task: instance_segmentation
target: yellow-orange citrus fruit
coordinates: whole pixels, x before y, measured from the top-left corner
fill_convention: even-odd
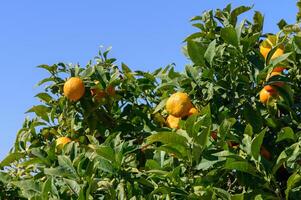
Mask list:
[[[57,139],[56,140],[56,146],[58,146],[62,147],[68,143],[71,142],[71,139],[67,137],[61,137]]]
[[[284,50],[280,48],[278,48],[274,53],[271,58],[271,60],[272,60],[284,54]]]
[[[189,110],[188,115],[189,116],[199,113],[198,112],[198,110],[194,107],[193,107]]]
[[[283,72],[283,70],[287,69],[284,67],[278,66],[280,67],[275,67],[273,70],[273,72]]]
[[[270,75],[270,77],[275,76],[281,75],[281,72],[273,71]]]
[[[268,54],[273,47],[273,46],[277,45],[277,36],[273,35],[269,35],[266,40],[263,41],[260,45],[260,52],[266,60]],[[282,45],[281,47],[277,48],[273,55],[272,54],[271,60],[276,58],[282,55],[283,55],[284,51],[283,49],[284,49]]]
[[[173,128],[177,128],[179,127],[179,123],[181,119],[181,118],[173,116],[174,115],[169,115],[166,120],[166,123],[168,127]]]
[[[106,90],[107,94],[110,96],[115,96],[116,92],[114,87],[111,85],[109,85]]]
[[[269,92],[263,88],[260,92],[259,94],[260,102],[264,104],[266,104],[269,99],[271,96],[276,94],[276,91]]]
[[[263,56],[265,59],[266,59],[269,52],[270,52],[271,48],[267,47],[260,46],[260,52]],[[284,50],[280,48],[277,48],[277,49],[272,56],[271,59],[272,60],[284,54]]]
[[[166,109],[168,113],[176,117],[183,117],[188,115],[190,109],[193,107],[191,102],[187,93],[180,92],[176,92],[170,96],[166,103]]]
[[[263,146],[261,146],[260,151],[260,155],[266,159],[266,160],[270,160],[271,158],[271,153]]]
[[[72,77],[65,82],[64,87],[64,94],[68,99],[72,101],[76,101],[78,100],[84,95],[85,91],[85,87],[83,82],[80,78],[76,77]]]
[[[268,54],[271,49],[266,47],[260,46],[260,52],[263,56],[265,58],[265,60]]]
[[[273,86],[271,85],[265,85],[264,88],[266,91],[271,92],[275,92],[275,90]]]

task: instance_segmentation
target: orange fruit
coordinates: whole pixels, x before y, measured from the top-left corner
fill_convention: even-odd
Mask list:
[[[179,126],[178,126],[181,119],[181,118],[173,116],[174,115],[169,115],[166,120],[166,123],[169,128],[179,128]]]
[[[116,92],[114,87],[111,85],[109,85],[106,90],[107,94],[110,96],[115,96]]]
[[[83,82],[80,78],[76,77],[72,77],[65,82],[63,90],[64,90],[64,94],[68,100],[75,101],[79,100],[84,94],[85,92],[85,87]]]
[[[260,155],[266,159],[266,160],[270,160],[271,158],[271,153],[263,146],[261,146],[260,151]]]
[[[269,78],[273,76],[277,76],[281,75],[281,72],[273,71],[272,71],[269,77]]]
[[[199,113],[198,112],[198,110],[194,107],[193,107],[189,110],[188,115],[189,116]]]
[[[168,113],[176,117],[183,117],[188,115],[190,109],[193,107],[191,102],[187,93],[180,92],[176,92],[170,96],[166,103],[166,109]]]
[[[265,85],[264,88],[266,91],[271,92],[275,92],[275,90],[273,86],[271,85]]]
[[[271,49],[269,48],[265,48],[267,47],[260,46],[260,52],[263,56],[265,58],[265,60],[268,54]]]
[[[287,69],[284,67],[278,66],[280,67],[275,67],[273,70],[273,72],[283,72],[283,70]]]
[[[270,97],[276,94],[276,91],[272,91],[270,92],[266,90],[263,88],[260,92],[259,94],[260,102],[264,104],[266,104]]]
[[[266,60],[268,54],[274,45],[276,45],[277,37],[273,35],[269,35],[267,39],[263,41],[260,45],[260,52]],[[284,54],[284,52],[283,48],[277,48],[273,55],[272,54],[271,60],[272,60]]]
[[[68,143],[72,141],[70,138],[66,137],[61,137],[57,139],[56,140],[56,146],[61,148],[67,144]]]

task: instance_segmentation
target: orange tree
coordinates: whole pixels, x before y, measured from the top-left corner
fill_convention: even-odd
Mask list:
[[[49,72],[49,76],[38,83],[46,89],[36,96],[42,103],[32,107],[26,112],[35,113],[35,117],[25,119],[23,126],[17,134],[16,140],[9,154],[0,162],[0,199],[196,199],[300,199],[301,175],[300,171],[301,125],[301,77],[300,73],[301,51],[301,34],[298,23],[291,25],[282,20],[279,23],[280,32],[276,34],[262,34],[263,17],[259,12],[255,12],[253,21],[245,20],[237,24],[237,17],[252,8],[243,6],[233,9],[228,4],[227,8],[207,11],[191,20],[198,31],[185,39],[184,53],[192,62],[186,66],[183,73],[175,72],[173,66],[158,69],[153,72],[132,71],[125,64],[115,65],[115,59],[108,57],[109,50],[102,52],[85,67],[67,65],[63,63],[38,66]],[[297,21],[301,20],[298,12]]]

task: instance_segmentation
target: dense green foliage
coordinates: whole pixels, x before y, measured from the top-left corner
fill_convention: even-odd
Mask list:
[[[253,20],[237,21],[238,16],[252,8],[243,6],[233,9],[230,5],[222,10],[208,11],[192,19],[193,25],[197,28],[197,32],[187,37],[183,52],[191,61],[182,73],[174,71],[173,66],[158,69],[153,72],[133,71],[124,64],[117,66],[114,59],[108,57],[109,50],[102,52],[85,67],[67,65],[63,63],[38,66],[49,72],[49,76],[39,83],[45,90],[35,96],[42,102],[27,111],[35,114],[36,118],[26,119],[9,154],[0,164],[0,199],[132,199],[256,199],[300,199],[301,193],[301,86],[301,33],[297,24],[289,25],[283,19],[279,24],[280,32],[276,35],[277,41],[265,60],[259,51],[260,42],[268,35],[263,33],[263,15],[256,11]],[[164,109],[167,98],[176,91],[182,91],[188,93],[192,102],[200,112],[182,120],[179,129],[171,129],[165,126],[166,110]],[[85,82],[86,91],[84,97],[76,102],[69,101],[63,94],[63,86],[68,77],[79,76]],[[260,103],[258,95],[263,86],[276,81],[286,82],[284,86],[276,88],[279,96],[265,104]],[[97,101],[90,93],[90,89],[103,89],[113,85],[116,89],[116,95],[104,97],[101,101]],[[288,69],[281,75],[266,80],[267,75],[278,65],[284,66]],[[61,149],[56,147],[55,140],[62,136],[67,136],[73,140]],[[271,56],[279,46],[285,46],[285,53],[272,61]],[[270,155],[265,157],[262,151],[263,145]],[[217,140],[211,137],[212,132],[217,133]]]

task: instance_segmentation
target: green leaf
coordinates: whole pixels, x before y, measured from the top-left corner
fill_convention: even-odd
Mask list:
[[[42,188],[42,199],[45,200],[49,199],[49,194],[48,194],[52,189],[52,178],[49,178],[43,183]]]
[[[168,144],[160,146],[161,147],[156,148],[156,150],[163,151],[169,154],[173,154],[174,156],[179,158],[181,159],[185,159],[187,156],[187,148],[186,148],[183,146],[172,143],[173,144],[168,145]]]
[[[233,10],[230,15],[230,23],[234,26],[236,25],[237,21],[237,17],[243,13],[248,11],[253,8],[251,7],[241,6],[239,7],[238,7],[234,9]]]
[[[81,76],[85,78],[85,77],[89,77],[92,76],[95,71],[95,68],[93,67],[87,67],[86,69],[81,72]]]
[[[36,180],[23,180],[21,181],[16,181],[12,182],[12,184],[18,187],[22,190],[25,191],[29,191],[34,192],[40,194],[41,194],[41,185],[37,182],[34,181]]]
[[[122,71],[128,79],[133,80],[134,78],[132,71],[130,69],[126,64],[122,63],[121,65],[122,69]]]
[[[76,171],[72,164],[71,159],[70,161],[69,157],[63,155],[59,155],[58,158],[59,166],[55,168],[46,168],[44,169],[44,173],[52,176],[57,176],[69,178],[74,179],[78,178]]]
[[[286,60],[287,60],[287,58],[293,53],[289,52],[291,53],[286,53],[270,61],[270,64],[274,67],[278,65],[280,63]],[[275,49],[273,49],[268,53],[270,54],[273,50]],[[268,54],[267,60],[269,59],[269,55]],[[279,47],[275,47],[276,49]]]
[[[36,68],[41,68],[46,70],[52,73],[56,71],[58,67],[57,65],[50,66],[48,65],[43,64],[43,65],[36,66],[38,67]]]
[[[281,19],[277,24],[280,30],[281,30],[287,25],[288,25],[286,21],[283,19]]]
[[[299,36],[294,36],[293,41],[293,46],[295,51],[299,54],[301,54],[301,37]]]
[[[48,122],[49,122],[48,112],[50,111],[50,108],[44,105],[36,105],[38,106],[33,106],[32,108],[25,112],[28,113],[34,112],[37,116],[42,118],[44,120]]]
[[[287,200],[291,199],[288,197],[290,197],[290,193],[294,187],[295,187],[298,182],[299,184],[297,185],[300,185],[301,179],[301,175],[299,174],[297,173],[299,172],[296,172],[290,176],[287,181],[287,187],[285,191],[286,196],[286,200]]]
[[[97,154],[98,155],[107,160],[113,162],[115,162],[115,154],[113,149],[109,146],[100,146],[96,148],[95,151]]]
[[[253,138],[251,145],[251,150],[253,157],[257,160],[258,160],[260,152],[260,150],[263,140],[264,137],[266,132],[266,129],[265,129],[262,131],[257,135]]]
[[[9,174],[5,173],[0,171],[0,183],[3,182],[1,183],[7,184],[10,180],[11,178]]]
[[[114,169],[110,161],[109,161],[105,159],[99,159],[99,161],[97,167],[101,170],[108,173],[114,174]]]
[[[145,164],[145,168],[148,170],[160,170],[161,168],[160,164],[156,161],[151,159],[148,159]]]
[[[195,115],[191,115],[193,116],[189,116],[186,121],[182,121],[185,122],[185,127],[187,134],[191,137],[192,137],[196,138],[196,135],[195,134],[200,131],[199,130],[199,128],[198,130],[196,125],[195,127],[196,119],[197,121],[197,116]]]
[[[200,43],[190,40],[188,41],[187,42],[187,48],[188,54],[190,58],[196,65],[200,66],[204,66],[205,64],[204,55],[205,53],[205,49]]]
[[[164,99],[158,104],[153,112],[154,115],[156,113],[165,107],[166,103],[166,101],[169,99],[167,98]]]
[[[239,41],[236,30],[234,29],[236,28],[231,27],[228,27],[221,29],[221,36],[224,41],[229,44],[235,46],[233,47],[238,47],[239,45]]]
[[[213,58],[215,57],[216,53],[216,40],[213,40],[208,46],[208,47],[204,55],[204,57],[209,64],[212,65]]]
[[[52,99],[52,97],[47,93],[40,93],[35,96],[36,97],[40,99],[40,100],[46,103],[49,103]]]
[[[186,65],[185,70],[188,77],[189,77],[195,82],[197,81],[199,74],[199,72],[197,68],[190,65]]]
[[[229,193],[225,190],[221,188],[213,187],[213,189],[218,196],[222,198],[220,199],[231,200],[231,196],[230,193]]]
[[[279,133],[278,133],[276,142],[279,142],[285,140],[291,140],[295,141],[296,139],[296,137],[292,128],[288,127],[284,127],[284,129],[283,127]]]
[[[203,117],[200,122],[202,126],[203,130],[204,132],[205,130],[205,135],[200,134],[200,139],[198,140],[200,145],[203,146],[205,146],[208,140],[212,125],[211,111],[210,104],[208,104],[200,110],[200,115]],[[199,132],[198,122],[194,128],[195,133],[196,132]]]
[[[247,122],[253,127],[254,131],[254,132],[258,132],[262,129],[263,123],[261,114],[259,110],[257,109],[255,109],[251,106],[247,104],[246,104],[243,111],[243,115]]]
[[[253,26],[254,32],[261,32],[263,28],[264,18],[262,14],[260,12],[256,11],[255,12],[255,13],[253,17],[254,24]]]
[[[255,167],[251,165],[248,161],[233,161],[227,160],[227,161],[224,167],[226,169],[232,170],[236,170],[250,174],[257,177],[261,177],[257,174],[257,171]]]
[[[20,159],[25,157],[25,153],[21,153],[17,152],[15,153],[11,153],[1,161],[0,166],[1,168],[7,166],[11,165],[14,162],[20,160]]]
[[[231,195],[231,200],[244,200],[244,193],[240,193],[242,194],[237,194]]]
[[[149,144],[151,144],[155,142],[160,142],[164,144],[176,144],[187,147],[187,139],[185,137],[178,134],[174,132],[160,132],[155,134],[154,134],[148,137],[146,142]]]
[[[246,128],[245,126],[244,134],[249,135],[251,138],[253,134],[253,127],[249,124],[247,124]]]
[[[274,166],[272,170],[272,173],[275,174],[282,164],[285,162],[292,156],[298,155],[301,150],[300,148],[301,144],[300,140],[299,142],[293,144],[289,147],[282,151],[278,157],[276,163],[275,162]]]
[[[236,122],[237,121],[233,118],[226,118],[226,120],[225,118],[219,127],[218,132],[223,140],[224,140],[227,134],[229,134],[232,127]]]
[[[57,80],[55,78],[51,77],[49,78],[47,78],[43,79],[37,83],[37,86],[41,86],[43,84],[47,82],[54,82]]]
[[[69,179],[63,178],[65,179],[63,179],[67,186],[69,187],[72,192],[78,195],[79,195],[79,192],[81,188],[80,186],[76,181]]]

